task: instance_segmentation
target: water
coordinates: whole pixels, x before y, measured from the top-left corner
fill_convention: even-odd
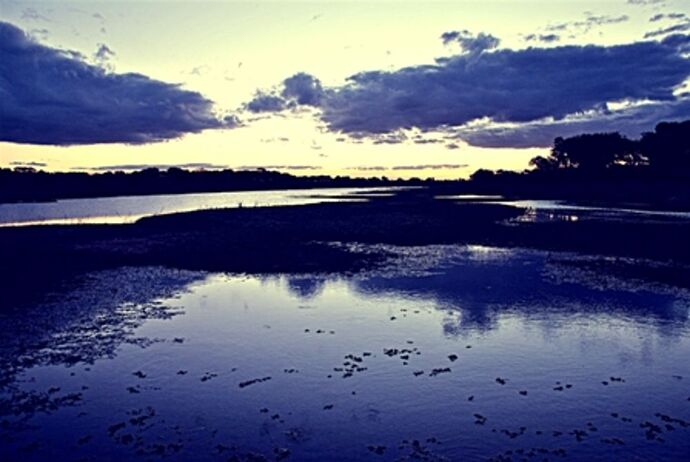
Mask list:
[[[483,460],[512,456],[516,460],[685,460],[690,448],[690,294],[671,287],[619,280],[582,268],[589,258],[532,251],[450,246],[386,249],[398,253],[388,267],[351,276],[257,276],[209,274],[158,269],[124,269],[95,274],[38,306],[1,317],[0,460],[288,460],[311,461],[390,460]]]
[[[582,205],[556,200],[506,200],[500,196],[486,195],[457,195],[453,196],[436,196],[439,199],[488,204],[496,204],[525,209],[525,213],[515,220],[519,222],[568,221],[576,221],[580,219],[588,219],[626,221],[631,221],[690,220],[690,212],[682,211],[669,211],[607,206],[592,206]]]
[[[327,202],[366,200],[368,194],[381,195],[400,188],[327,188],[321,189],[258,191],[247,191],[237,192],[130,196],[58,200],[54,202],[32,203],[0,204],[0,226],[12,226],[70,224],[105,224],[130,223],[147,216],[220,208],[257,207],[303,205]],[[362,195],[359,199],[351,195]]]

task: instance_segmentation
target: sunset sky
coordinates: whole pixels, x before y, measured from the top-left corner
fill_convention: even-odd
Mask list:
[[[264,2],[153,1],[25,2],[0,0],[0,167],[35,166],[49,170],[103,169],[182,165],[193,167],[272,168],[299,174],[335,174],[402,177],[464,178],[478,168],[524,169],[531,157],[545,152],[555,136],[583,132],[619,130],[633,137],[652,128],[658,121],[690,118],[690,3],[686,0],[537,1],[425,2],[399,1]]]

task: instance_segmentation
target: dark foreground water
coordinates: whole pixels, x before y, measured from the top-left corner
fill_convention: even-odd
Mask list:
[[[571,267],[584,258],[566,255],[469,247],[388,248],[397,255],[388,270],[345,277],[263,277],[193,273],[159,269],[126,269],[95,274],[38,306],[7,313],[0,320],[0,461],[90,460],[249,460],[342,461],[357,460],[686,460],[690,450],[690,294],[671,288],[618,280]]]

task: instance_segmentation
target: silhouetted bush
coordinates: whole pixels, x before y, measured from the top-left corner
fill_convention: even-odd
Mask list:
[[[35,201],[46,201],[67,198],[100,197],[131,195],[139,195],[256,190],[319,188],[332,187],[372,187],[390,185],[407,185],[424,184],[422,180],[408,181],[379,178],[362,179],[358,178],[321,176],[300,177],[285,173],[260,169],[241,171],[226,170],[220,171],[191,171],[175,168],[160,170],[153,168],[127,173],[121,171],[92,174],[77,172],[63,172],[53,173],[28,168],[0,169],[0,202]]]

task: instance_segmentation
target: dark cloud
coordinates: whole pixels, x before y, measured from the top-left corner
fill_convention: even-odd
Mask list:
[[[416,144],[436,144],[443,143],[444,141],[440,139],[433,139],[421,138],[419,139],[415,139],[414,142]]]
[[[89,64],[81,54],[47,47],[33,41],[20,29],[6,22],[0,22],[0,99],[2,118],[0,141],[23,143],[61,145],[107,143],[146,143],[176,138],[187,133],[199,132],[205,129],[227,127],[237,123],[234,117],[220,119],[214,115],[212,102],[195,92],[183,90],[177,85],[161,82],[139,74],[114,74],[100,67]]]
[[[95,54],[95,57],[101,60],[109,59],[109,57],[115,56],[115,52],[111,50],[108,46],[102,43],[100,43]]]
[[[569,31],[571,33],[587,33],[594,27],[621,23],[629,20],[629,16],[625,15],[616,16],[600,15],[595,15],[587,14],[585,19],[583,20],[572,21],[552,24],[546,27],[546,31],[557,32]]]
[[[482,32],[476,35],[467,30],[463,30],[461,31],[452,31],[443,33],[441,36],[443,43],[447,45],[453,43],[459,44],[462,50],[467,53],[474,54],[480,53],[483,51],[497,48],[500,43],[500,39],[490,34],[484,33]]]
[[[654,38],[659,37],[665,35],[681,33],[685,32],[690,31],[690,19],[686,18],[684,22],[666,27],[649,32],[645,33],[644,38]]]
[[[106,44],[100,43],[96,51],[93,56],[94,61],[100,66],[108,69],[112,71],[111,60],[116,54],[113,50],[109,48]]]
[[[556,42],[560,40],[560,35],[552,33],[548,34],[530,34],[524,37],[526,41],[536,41],[546,43],[551,43]]]
[[[518,146],[549,146],[555,131],[580,125],[578,115],[593,113],[586,131],[596,131],[597,120],[608,123],[607,103],[622,101],[651,101],[657,106],[656,116],[665,109],[690,115],[685,104],[679,104],[674,92],[690,75],[690,60],[687,56],[690,46],[690,35],[672,35],[661,41],[649,41],[613,46],[589,45],[514,50],[504,49],[473,55],[463,54],[437,60],[435,65],[413,66],[390,72],[378,71],[363,72],[350,77],[347,84],[340,87],[320,89],[320,116],[331,131],[348,134],[354,140],[367,137],[378,143],[399,143],[407,140],[404,129],[452,131],[456,128],[476,126],[475,121],[486,120],[490,124],[481,129],[495,136],[484,139],[476,129],[464,129],[463,133],[471,144],[490,145],[500,132],[520,133],[519,136],[502,136],[506,146],[511,139]],[[523,131],[506,130],[505,123],[524,127]],[[289,103],[283,100],[279,107],[284,108]],[[493,133],[487,126],[497,126]]]
[[[323,168],[319,166],[309,165],[256,165],[254,166],[248,165],[245,166],[233,167],[234,170],[292,170],[296,171],[305,170],[319,170]]]
[[[299,105],[308,106],[318,106],[325,94],[320,81],[311,75],[304,73],[298,73],[284,80],[282,86],[282,91],[279,95],[275,93],[257,92],[253,99],[244,106],[247,110],[258,113],[263,112],[278,112],[290,108],[294,108]]]
[[[656,14],[649,19],[650,22],[657,22],[663,20],[687,20],[688,18],[685,13],[668,13],[664,14],[660,13]]]
[[[264,138],[260,139],[261,142],[266,143],[274,143],[279,142],[283,143],[288,142],[291,140],[287,137],[272,137],[270,138]]]
[[[293,101],[301,105],[306,105],[317,106],[320,102],[324,92],[322,87],[320,81],[312,76],[305,73],[298,73],[284,80],[283,87],[282,97],[289,101]]]
[[[388,167],[380,166],[354,166],[356,167],[351,167],[347,168],[348,170],[361,171],[383,171],[388,170]]]
[[[348,170],[363,171],[406,171],[429,170],[440,170],[463,169],[468,167],[468,164],[419,164],[417,165],[407,165],[385,166],[361,166],[349,167]]]
[[[437,170],[460,169],[468,168],[468,164],[421,164],[419,165],[407,165],[393,166],[391,169],[395,171],[408,170]]]
[[[678,45],[664,42],[644,42],[609,47],[597,46],[567,46],[544,49],[500,50],[473,59],[460,55],[433,66],[408,67],[394,72],[368,72],[351,76],[349,85],[333,90],[322,104],[323,118],[332,130],[348,133],[385,133],[407,128],[431,129],[461,125],[477,119],[488,118],[498,122],[527,122],[549,117],[560,119],[570,114],[591,110],[607,102],[628,99],[673,100],[673,89],[690,75],[690,61],[682,56]]]
[[[478,127],[459,129],[456,136],[475,146],[496,148],[509,147],[546,147],[551,145],[555,137],[562,136],[567,137],[586,132],[609,132],[618,131],[630,137],[637,137],[643,132],[652,130],[659,121],[680,121],[690,118],[690,97],[673,102],[659,102],[636,106],[617,111],[605,111],[586,117],[582,117],[557,121],[538,121],[533,123],[498,126]]]
[[[23,167],[43,167],[47,166],[47,163],[34,161],[13,161],[9,163],[10,166]]]
[[[228,168],[228,165],[223,165],[208,163],[199,162],[195,163],[169,164],[130,164],[110,165],[94,167],[74,167],[70,170],[81,171],[87,170],[96,172],[121,171],[138,171],[150,168],[155,168],[159,170],[166,170],[170,168],[178,168],[190,170],[219,170]]]
[[[280,96],[268,93],[258,92],[250,102],[246,104],[246,109],[252,112],[276,112],[281,111],[287,108],[287,103],[285,99]]]

